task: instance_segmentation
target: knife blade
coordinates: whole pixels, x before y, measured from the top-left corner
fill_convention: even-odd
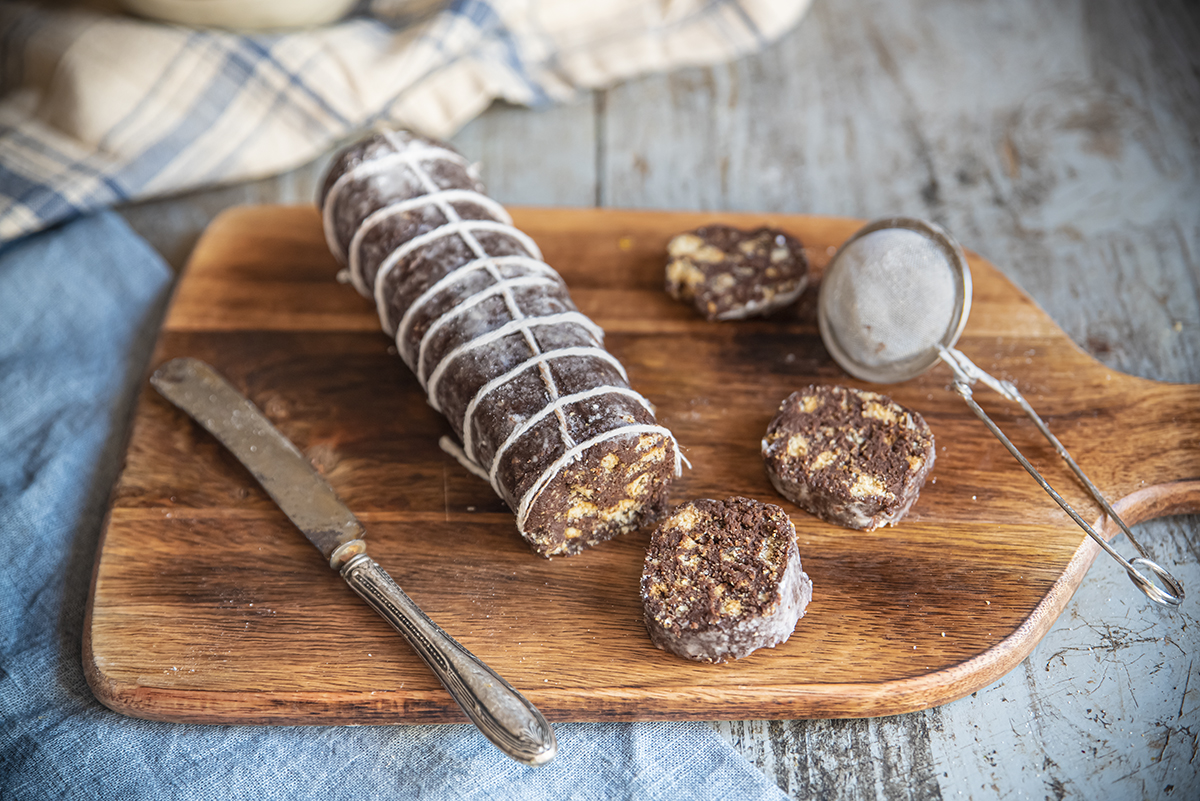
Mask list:
[[[557,744],[553,728],[531,702],[424,614],[382,567],[367,555],[363,526],[301,452],[268,421],[264,414],[207,363],[187,357],[174,359],[160,366],[149,380],[158,392],[200,424],[236,456],[292,521],[355,592],[402,635],[436,675],[466,715],[494,745],[516,761],[535,766],[548,763],[556,756]]]

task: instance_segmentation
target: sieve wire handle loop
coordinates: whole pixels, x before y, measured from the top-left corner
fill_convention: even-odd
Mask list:
[[[954,373],[954,388],[972,410],[1023,467],[1056,502],[1096,543],[1125,569],[1132,582],[1151,600],[1166,606],[1178,606],[1184,598],[1183,586],[1164,568],[1149,558],[1128,527],[1078,465],[1040,417],[1012,383],[996,379],[978,367],[960,351],[939,345],[939,354]],[[974,399],[972,385],[978,380],[1004,397],[1017,403],[1064,460],[1108,516],[1121,528],[1140,556],[1127,561],[1113,546],[1094,530],[1048,482],[1024,456]],[[1170,591],[1165,591],[1140,572],[1135,564],[1154,574]]]

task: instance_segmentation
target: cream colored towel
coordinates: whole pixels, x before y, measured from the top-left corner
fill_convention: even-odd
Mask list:
[[[280,34],[245,35],[213,29],[195,29],[80,9],[54,10],[9,2],[0,6],[0,241],[9,240],[86,211],[122,202],[274,174],[308,162],[347,137],[382,120],[444,138],[498,99],[534,107],[564,100],[577,91],[604,86],[636,74],[728,60],[761,47],[794,25],[811,0],[459,0],[419,16],[380,18],[390,1],[368,5],[368,14],[320,28]]]

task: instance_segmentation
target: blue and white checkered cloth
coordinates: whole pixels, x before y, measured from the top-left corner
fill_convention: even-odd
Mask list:
[[[441,137],[446,137],[497,99],[534,106],[565,100],[578,90],[599,87],[640,73],[721,61],[755,50],[790,27],[808,7],[808,0],[453,0],[415,16],[386,18],[369,10],[403,2],[366,3],[367,12],[330,26],[287,33],[245,35],[214,29],[196,29],[81,9],[59,10],[19,3],[0,3],[0,243],[90,210],[200,187],[266,176],[300,166],[379,121]]]

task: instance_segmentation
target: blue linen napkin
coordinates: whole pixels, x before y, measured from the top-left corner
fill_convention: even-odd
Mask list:
[[[385,798],[594,799],[781,798],[783,794],[709,727],[701,723],[561,724],[557,726],[559,758],[546,768],[527,768],[504,757],[470,726],[272,727],[182,725],[126,718],[103,707],[87,688],[80,662],[84,609],[103,513],[119,468],[127,428],[173,277],[163,261],[110,211],[27,237],[0,250],[0,552],[5,555],[0,577],[0,799],[364,799]]]

